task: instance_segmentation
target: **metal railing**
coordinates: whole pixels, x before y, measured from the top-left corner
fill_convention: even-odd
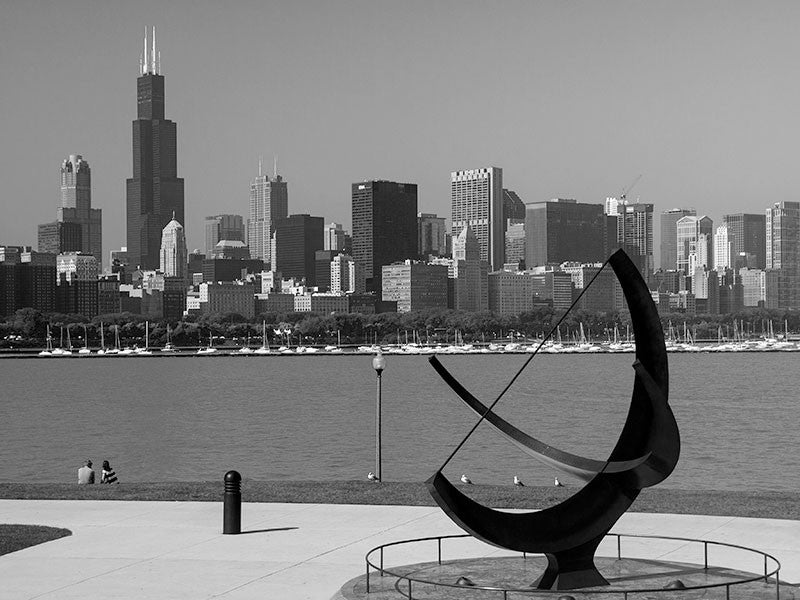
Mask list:
[[[371,569],[378,572],[381,576],[397,577],[396,590],[409,600],[413,600],[413,584],[495,592],[505,600],[509,600],[510,594],[523,595],[529,598],[535,595],[569,595],[610,594],[628,600],[629,595],[680,592],[724,587],[726,600],[731,600],[730,587],[761,581],[769,584],[770,577],[774,577],[776,600],[780,600],[780,562],[774,557],[764,552],[738,545],[707,540],[665,536],[609,533],[605,537],[616,537],[617,559],[622,560],[622,538],[656,539],[703,544],[703,570],[708,571],[709,567],[708,552],[709,546],[720,546],[744,551],[763,557],[763,575],[760,574],[722,582],[699,585],[686,585],[680,589],[654,588],[620,589],[615,587],[566,590],[546,590],[531,588],[509,588],[493,586],[469,585],[428,580],[405,573],[396,572],[384,567],[384,550],[391,547],[421,542],[435,541],[437,546],[437,564],[442,565],[442,540],[472,538],[470,534],[460,534],[419,538],[388,543],[371,549],[366,555],[366,592],[370,594],[370,581]],[[378,564],[372,563],[374,553],[378,553]],[[720,565],[714,565],[719,568],[727,568]],[[630,560],[636,556],[629,556]]]

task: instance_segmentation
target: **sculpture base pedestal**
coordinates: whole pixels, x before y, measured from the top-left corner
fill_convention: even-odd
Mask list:
[[[391,567],[393,572],[429,582],[411,581],[411,597],[428,600],[462,600],[466,598],[503,598],[502,592],[480,592],[474,587],[490,587],[512,590],[526,590],[525,598],[555,600],[559,597],[552,591],[537,591],[535,583],[547,568],[547,559],[540,555],[524,557],[518,556],[468,559],[407,565]],[[679,580],[687,587],[731,583],[754,577],[753,573],[718,567],[703,569],[702,565],[662,561],[595,557],[595,563],[601,576],[608,585],[563,591],[563,596],[572,596],[577,600],[586,599],[609,600],[609,591],[618,591],[620,599],[625,593],[643,589],[660,590],[655,593],[640,595],[635,597],[656,597],[660,600],[671,600],[710,597],[725,598],[725,588],[690,590],[669,587]],[[369,594],[366,590],[366,574],[348,581],[331,600],[398,600],[409,597],[408,580],[371,571],[369,578]],[[774,578],[767,583],[762,580],[730,586],[731,598],[747,598],[751,600],[775,600],[777,596]],[[800,588],[780,582],[779,600],[800,600]],[[474,585],[456,585],[460,578]],[[509,597],[518,597],[514,593],[509,592]]]

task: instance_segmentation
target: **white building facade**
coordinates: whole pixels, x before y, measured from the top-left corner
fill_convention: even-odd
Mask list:
[[[497,167],[483,168],[451,172],[451,233],[454,238],[467,226],[472,229],[479,243],[480,259],[487,262],[491,270],[501,269],[504,262],[504,251],[503,192],[502,169]]]
[[[188,278],[188,254],[184,229],[182,225],[176,220],[173,213],[173,219],[166,225],[162,231],[162,235],[160,253],[160,270],[164,275],[172,277],[178,277],[185,280]]]

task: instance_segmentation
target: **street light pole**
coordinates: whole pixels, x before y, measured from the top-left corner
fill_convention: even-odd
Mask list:
[[[381,452],[381,419],[382,373],[386,366],[386,362],[380,350],[373,359],[372,364],[376,372],[377,378],[376,407],[376,461],[375,474],[378,481],[382,481],[382,474],[381,465],[382,461]]]

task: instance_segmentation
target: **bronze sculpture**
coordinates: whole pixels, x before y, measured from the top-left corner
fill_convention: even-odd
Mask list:
[[[477,422],[487,421],[527,451],[549,460],[558,467],[588,480],[586,486],[562,503],[537,512],[514,514],[495,510],[481,505],[464,494],[442,475],[443,469],[461,445],[450,456],[442,467],[426,482],[433,498],[449,517],[474,536],[490,544],[517,551],[546,554],[548,566],[535,585],[541,589],[570,589],[609,584],[594,565],[594,553],[605,535],[634,501],[642,489],[662,482],[673,470],[680,454],[680,438],[676,421],[668,404],[668,368],[664,336],[657,310],[643,278],[623,250],[618,250],[607,261],[617,275],[629,308],[636,342],[635,378],[630,406],[626,421],[617,443],[607,461],[598,461],[574,455],[552,448],[525,434],[497,416],[491,411],[536,353],[531,355],[517,374],[489,407],[484,406],[447,372],[435,356],[431,358],[431,363],[444,380],[482,418]]]

